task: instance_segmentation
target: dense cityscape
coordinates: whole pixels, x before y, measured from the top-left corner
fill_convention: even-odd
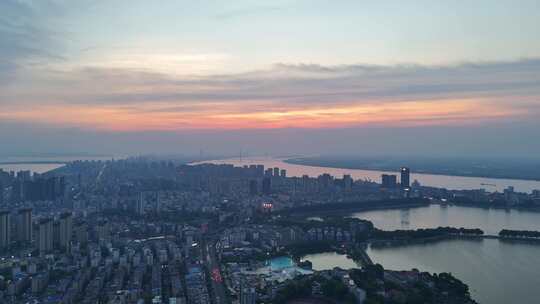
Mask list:
[[[484,231],[457,227],[392,231],[378,230],[370,221],[343,217],[348,211],[421,206],[432,204],[460,204],[501,208],[539,208],[540,190],[528,194],[516,192],[510,187],[502,193],[480,190],[450,190],[423,186],[410,179],[410,169],[402,166],[398,175],[382,174],[380,183],[367,180],[353,180],[350,175],[335,177],[330,175],[289,177],[286,170],[254,164],[244,165],[191,164],[141,157],[121,160],[97,161],[74,161],[52,171],[40,174],[27,171],[13,172],[0,171],[0,203],[3,210],[0,214],[0,299],[2,303],[240,303],[289,303],[293,299],[324,303],[336,299],[344,303],[474,303],[469,294],[468,287],[450,274],[431,274],[416,270],[387,270],[372,261],[365,251],[367,244],[373,246],[454,237],[468,238],[481,237]],[[310,261],[301,259],[306,254],[331,251],[349,255],[359,264],[358,268],[314,270]],[[517,237],[506,230],[500,237]],[[531,238],[537,238],[538,234],[526,234]],[[315,220],[308,215],[322,217]]]
[[[259,0],[211,1],[159,0],[99,1],[91,0],[0,0],[0,304],[538,304],[540,300],[540,113],[540,0],[486,0],[464,1],[424,0],[395,1]]]

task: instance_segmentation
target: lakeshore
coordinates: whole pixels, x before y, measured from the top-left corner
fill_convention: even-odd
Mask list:
[[[277,212],[277,214],[285,214],[297,216],[322,215],[335,215],[378,210],[387,210],[416,208],[429,206],[429,202],[420,200],[395,200],[395,203],[391,200],[378,200],[376,201],[355,202],[347,203],[340,203],[319,205],[305,206],[298,208],[285,209]]]

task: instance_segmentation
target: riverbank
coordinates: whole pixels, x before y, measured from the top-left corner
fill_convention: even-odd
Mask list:
[[[39,173],[39,174],[51,172],[65,166],[65,163],[53,162],[30,162],[32,163],[26,162],[3,162],[5,163],[0,163],[0,167],[3,171],[7,172],[14,171],[12,172],[26,171],[30,171],[34,173]]]
[[[398,168],[404,164],[409,164],[408,162],[404,161],[391,167],[382,165],[376,165],[372,164],[368,165],[364,162],[361,162],[354,164],[347,162],[343,162],[339,160],[335,160],[312,158],[289,158],[282,161],[285,163],[296,165],[312,166],[326,168],[333,168],[359,170],[378,171],[392,173],[398,173]],[[446,176],[463,177],[485,178],[505,180],[506,179],[524,180],[531,181],[540,181],[540,176],[532,175],[534,176],[519,174],[510,174],[506,173],[498,174],[490,173],[492,174],[478,173],[468,173],[461,171],[460,172],[449,170],[446,167],[445,170],[427,169],[417,170],[413,173],[420,174],[425,174]]]
[[[475,177],[468,177],[419,173],[413,170],[411,181],[417,180],[424,186],[454,190],[468,190],[484,188],[489,192],[497,191],[501,192],[509,186],[513,186],[516,192],[525,192],[529,193],[536,189],[540,189],[540,181],[508,179],[495,179]],[[256,157],[249,157],[240,159],[236,158],[205,161],[206,163],[223,164],[231,164],[237,166],[256,164],[262,165],[266,168],[278,168],[286,170],[287,176],[292,177],[301,177],[305,175],[312,177],[316,177],[322,174],[327,173],[336,177],[342,176],[346,174],[351,176],[354,180],[380,181],[382,174],[389,173],[376,170],[346,169],[331,167],[322,167],[294,164],[285,162],[281,159]],[[409,164],[413,169],[417,167],[413,165]]]

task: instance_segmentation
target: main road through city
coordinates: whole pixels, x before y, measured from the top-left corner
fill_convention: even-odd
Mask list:
[[[207,240],[203,244],[206,254],[206,264],[210,273],[210,278],[213,292],[214,300],[214,304],[227,304],[227,299],[225,291],[225,287],[219,266],[219,263],[216,256],[215,244],[212,239]]]

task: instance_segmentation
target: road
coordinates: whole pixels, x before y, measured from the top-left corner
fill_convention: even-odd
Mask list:
[[[215,249],[214,242],[210,240],[209,242],[205,242],[206,259],[206,263],[210,273],[210,278],[212,285],[214,300],[214,304],[228,304],[227,297],[225,291],[226,286],[225,285],[222,278],[217,258]]]

